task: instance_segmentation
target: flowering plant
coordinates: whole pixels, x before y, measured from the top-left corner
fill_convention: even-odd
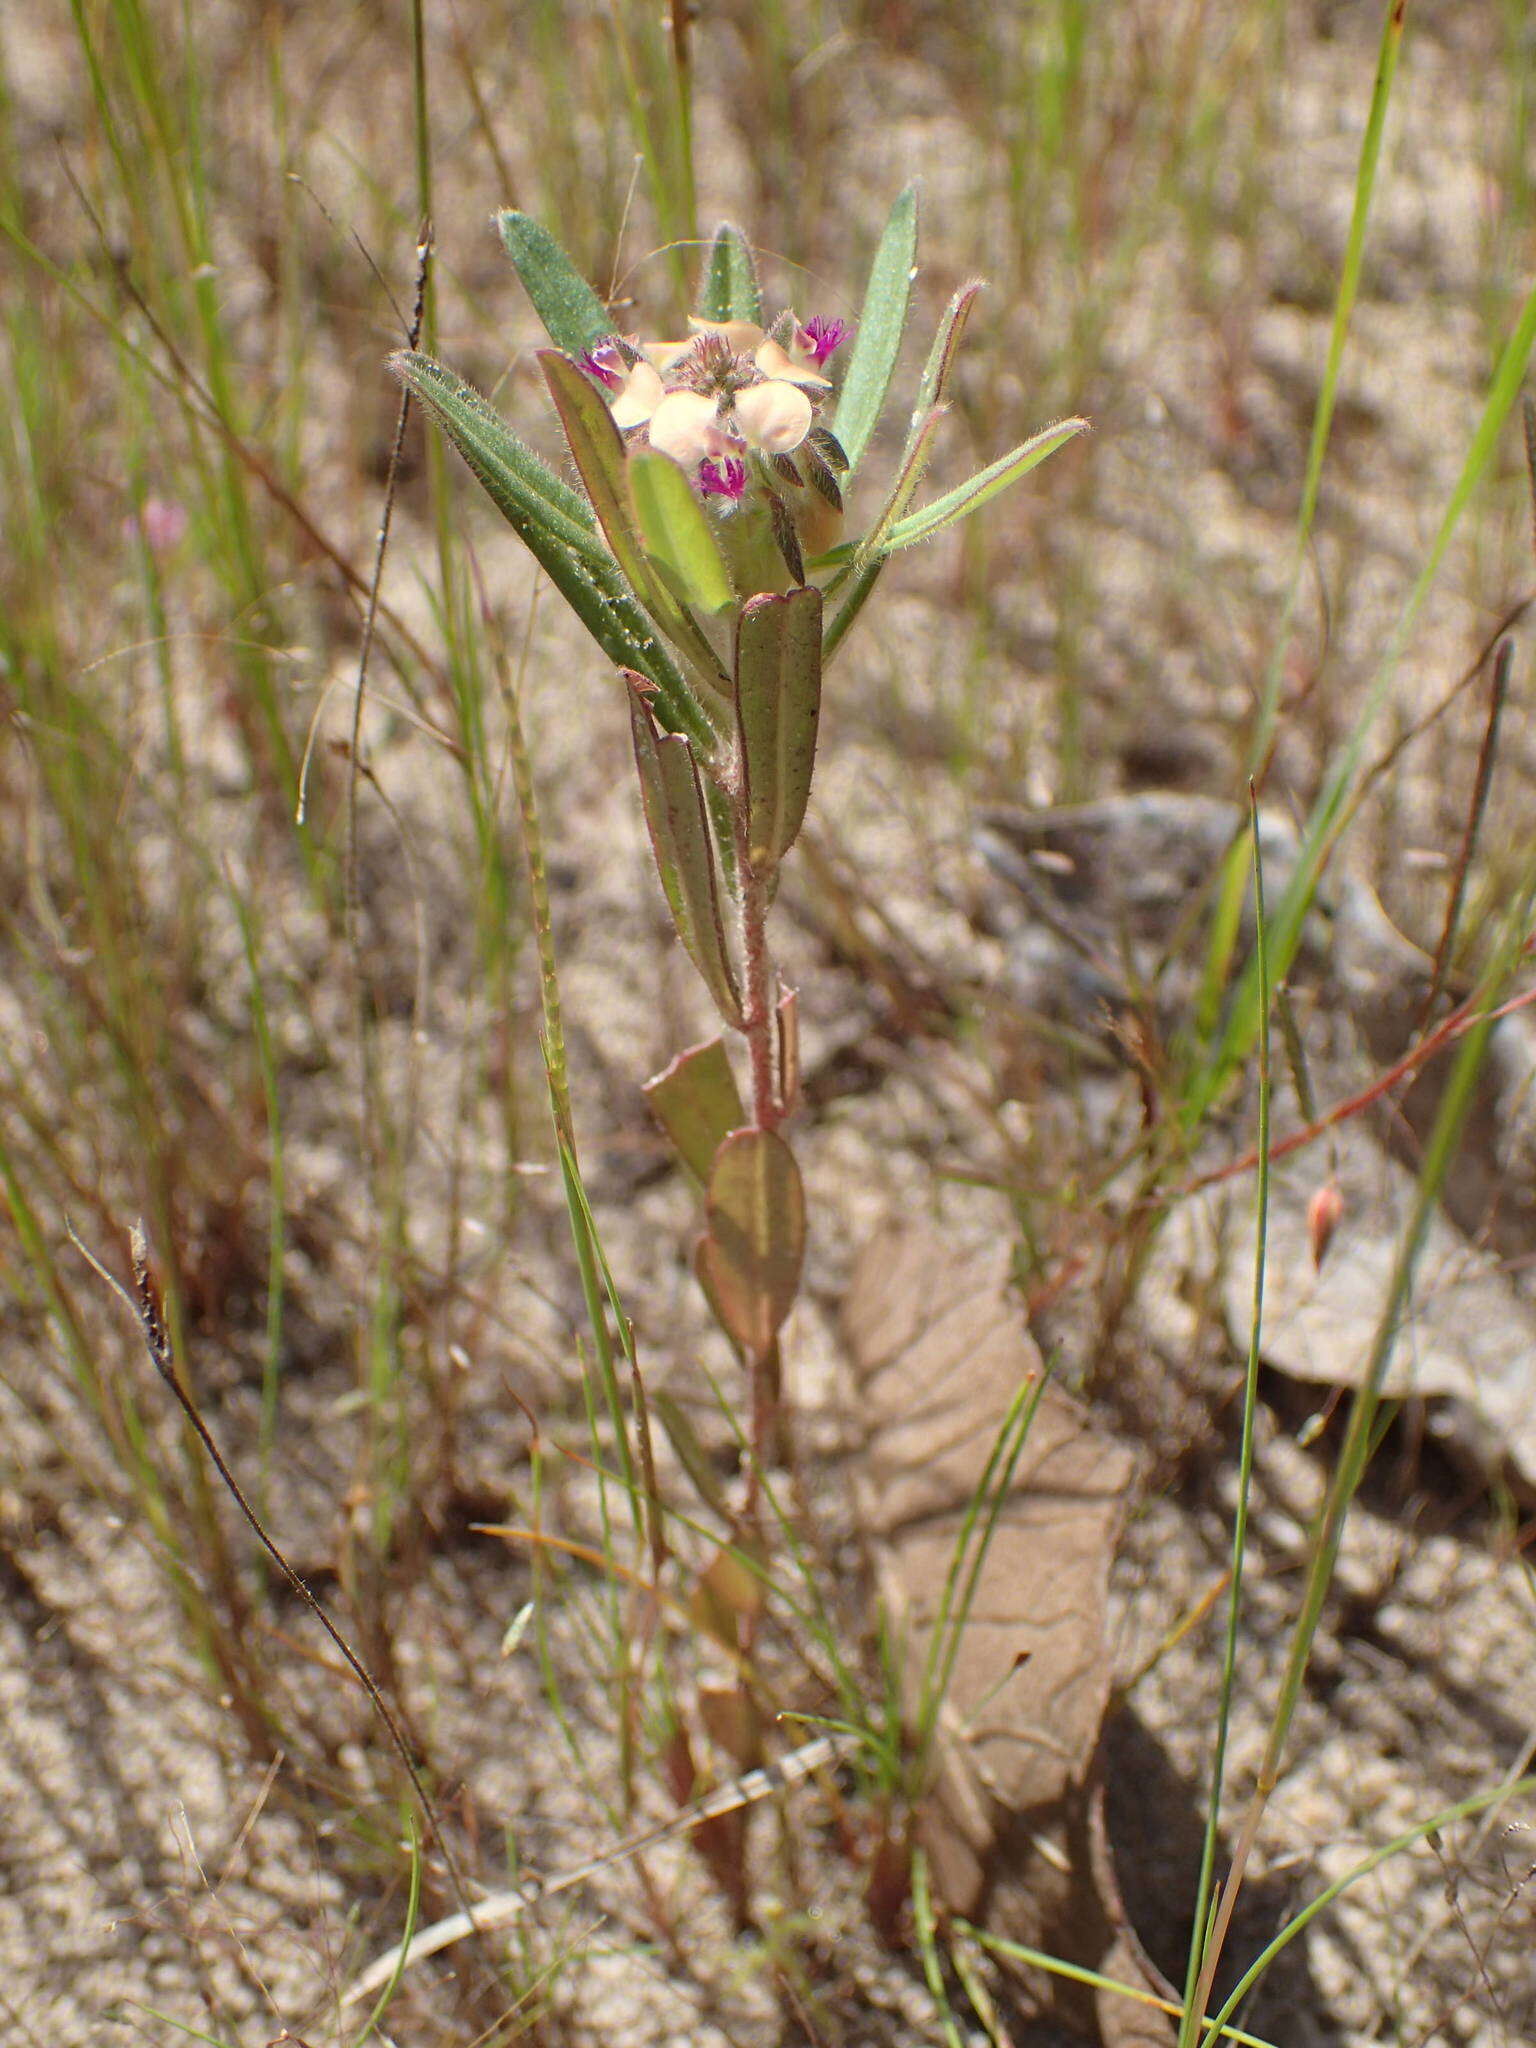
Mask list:
[[[779,866],[800,831],[810,793],[824,669],[864,604],[888,556],[962,519],[1086,427],[1075,417],[1048,428],[941,497],[912,510],[940,420],[957,345],[980,285],[965,284],[949,303],[926,362],[904,444],[870,521],[856,541],[843,537],[845,496],[866,455],[887,396],[910,308],[918,227],[915,189],[896,200],[878,247],[834,407],[831,368],[851,333],[841,320],[782,312],[766,325],[752,250],[736,227],[722,225],[711,244],[697,312],[686,340],[650,344],[616,331],[611,315],[548,231],[522,213],[502,213],[499,232],[554,346],[538,355],[582,487],[579,491],[539,460],[472,389],[430,358],[408,351],[392,359],[397,374],[435,417],[628,686],[632,738],[650,839],[672,919],[726,1026],[747,1048],[745,1093],[720,1035],[681,1054],[644,1092],[682,1162],[704,1190],[705,1222],[695,1266],[718,1320],[752,1365],[755,1451],[777,1442],[778,1333],[797,1294],[806,1233],[800,1173],[780,1128],[795,1104],[795,995],[778,984],[765,932]]]

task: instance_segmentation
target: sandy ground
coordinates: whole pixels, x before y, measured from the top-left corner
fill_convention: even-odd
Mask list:
[[[1111,1829],[1128,1906],[1148,1948],[1177,1973],[1207,1766],[1218,1624],[1208,1621],[1157,1653],[1224,1568],[1233,1505],[1232,1388],[1241,1361],[1211,1304],[1180,1302],[1176,1286],[1093,1350],[1105,1229],[1064,1174],[1075,1099],[999,997],[1008,980],[1009,921],[972,841],[985,802],[1058,800],[1169,782],[1230,797],[1241,789],[1241,743],[1274,631],[1373,65],[1373,10],[1299,9],[1246,189],[1239,154],[1217,158],[1198,259],[1177,231],[1149,232],[1121,278],[1079,383],[1051,264],[1030,270],[1034,297],[984,300],[941,479],[1066,410],[1094,420],[1092,444],[986,514],[985,537],[945,542],[891,572],[828,693],[814,823],[783,892],[781,946],[801,989],[810,1107],[798,1132],[815,1224],[806,1298],[791,1329],[792,1383],[827,1564],[850,1584],[845,1463],[854,1433],[834,1308],[857,1246],[894,1210],[930,1214],[963,1241],[1014,1229],[1023,1211],[1051,1260],[1085,1252],[1083,1282],[1052,1303],[1063,1352],[1138,1445],[1146,1488],[1116,1568],[1114,1660],[1130,1691],[1109,1755]],[[509,1882],[509,1865],[558,1872],[648,1820],[669,1800],[648,1774],[628,1812],[619,1791],[604,1602],[580,1570],[473,1532],[537,1511],[547,1528],[590,1542],[598,1505],[581,1466],[558,1454],[583,1442],[574,1388],[580,1298],[538,1108],[535,987],[529,961],[500,1071],[513,1116],[485,1085],[484,1047],[503,1020],[479,984],[461,877],[476,855],[456,766],[390,705],[383,678],[364,728],[387,810],[365,795],[362,904],[374,985],[391,1011],[377,1046],[390,1094],[412,1104],[403,1426],[426,1448],[419,1510],[403,1521],[387,1572],[370,1570],[361,1538],[365,1444],[351,1397],[376,1219],[360,1214],[350,1010],[335,938],[298,913],[270,938],[282,968],[290,1354],[267,1498],[296,1560],[390,1672],[475,1882]],[[183,2037],[256,2045],[288,2026],[313,2046],[346,2038],[333,1996],[350,1972],[397,1935],[405,1906],[397,1776],[365,1707],[296,1603],[258,1573],[247,1534],[221,1511],[240,1606],[223,1665],[189,1630],[182,1606],[230,1611],[217,1583],[177,1600],[169,1534],[147,1527],[30,1288],[0,1312],[0,2004],[8,2039],[66,2047]],[[1362,698],[1452,489],[1493,355],[1485,258],[1490,113],[1479,85],[1496,38],[1495,9],[1466,8],[1407,47],[1313,557],[1286,676],[1287,714],[1270,793],[1303,804]],[[1499,1490],[1404,1437],[1371,1482],[1262,1842],[1242,1940],[1248,1951],[1370,1847],[1530,1764],[1535,1614]],[[527,649],[524,696],[548,837],[574,1094],[592,1201],[649,1377],[725,1443],[709,1377],[728,1373],[684,1261],[692,1197],[666,1169],[636,1089],[708,1023],[647,871],[614,685],[473,508],[490,594]],[[1529,1799],[1390,1861],[1308,1931],[1245,2022],[1286,2048],[1392,2041],[1505,2045],[1536,2028],[1536,1811]],[[563,2039],[758,2043],[801,2038],[770,1994],[762,1953],[731,1939],[697,1865],[674,1848],[607,1874],[532,1920],[514,1945],[529,2015]],[[847,176],[826,245],[804,253],[826,272],[914,171],[926,181],[924,314],[973,269],[1015,277],[998,142],[974,121],[975,58],[909,7],[818,82],[819,143]],[[194,1333],[188,1375],[222,1441],[248,1472],[257,1453],[266,1197],[220,1156],[229,1043],[247,1029],[239,929],[209,912],[205,1187],[188,1217],[227,1256],[215,1330]],[[1324,1465],[1297,1441],[1318,1401],[1277,1374],[1265,1381],[1253,1574],[1228,1781],[1240,1797],[1257,1762]],[[864,1926],[824,1788],[791,1794],[819,2038],[888,2043],[937,2037],[917,1978],[879,1956]],[[1527,515],[1514,432],[1414,634],[1373,741],[1380,748],[1451,687],[1496,620],[1531,587]],[[1431,944],[1444,869],[1402,856],[1455,846],[1479,738],[1476,702],[1460,704],[1372,802],[1344,854],[1408,931]],[[488,383],[532,334],[496,270],[477,187],[437,221],[444,263],[464,289],[442,349]],[[762,215],[792,247],[797,225],[734,120],[752,47],[733,27],[711,46],[700,73],[707,211]],[[237,866],[260,857],[223,704],[185,680],[189,746],[208,782],[208,828]],[[194,1465],[113,1306],[79,1285],[84,1338],[135,1389],[158,1454],[185,1495]],[[1532,763],[1522,656],[1486,842],[1496,875],[1527,836]],[[392,2037],[450,2042],[490,2023],[473,1985],[434,1965],[400,1999]],[[384,351],[344,329],[319,380],[383,443],[392,402],[370,367]],[[430,547],[414,475],[406,484],[388,589],[430,631],[414,568]],[[59,47],[12,38],[13,84],[24,119],[41,123]],[[106,1214],[127,1214],[132,1174],[102,1166],[94,1125],[59,1098]],[[317,501],[359,505],[356,470],[317,432]],[[319,614],[301,685],[310,699],[352,658]],[[502,1655],[509,1625],[531,1597],[558,1674],[567,1728],[548,1701],[536,1629]],[[362,120],[360,83],[337,90],[336,125]],[[521,369],[502,396],[524,418],[534,387]],[[321,803],[339,804],[344,766],[322,762]],[[35,1029],[22,996],[6,998],[6,1031]],[[957,1030],[913,992],[937,995],[976,1027]],[[452,1910],[435,1871],[425,1911]],[[499,332],[468,330],[489,299]]]

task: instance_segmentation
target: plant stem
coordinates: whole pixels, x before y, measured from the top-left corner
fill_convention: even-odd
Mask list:
[[[744,791],[734,796],[736,861],[739,878],[744,1001],[741,1030],[747,1044],[750,1066],[752,1127],[774,1131],[784,1114],[776,1089],[773,987],[775,978],[766,933],[771,878],[755,869],[751,855],[747,806]],[[748,1483],[754,1512],[759,1476],[765,1462],[788,1456],[781,1396],[782,1372],[777,1340],[751,1358],[753,1461]]]

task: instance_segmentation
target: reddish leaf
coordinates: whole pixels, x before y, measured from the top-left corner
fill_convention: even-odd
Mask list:
[[[757,1358],[767,1353],[798,1292],[805,1242],[804,1194],[798,1168],[788,1144],[774,1132],[749,1128],[730,1135],[716,1154],[707,1194],[707,1230],[698,1250],[701,1278],[725,1330],[742,1348]]]

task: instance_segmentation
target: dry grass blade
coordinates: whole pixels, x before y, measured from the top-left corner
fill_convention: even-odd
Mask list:
[[[547,1880],[531,1879],[517,1890],[492,1893],[471,1908],[420,1930],[410,1941],[381,1954],[343,1994],[341,2004],[343,2011],[377,1992],[396,1974],[468,1938],[512,1926],[542,1902],[575,1889],[597,1875],[663,1843],[685,1836],[709,1821],[733,1813],[790,1788],[839,1760],[853,1745],[853,1737],[828,1735],[813,1739],[781,1759],[722,1785],[682,1812]]]

